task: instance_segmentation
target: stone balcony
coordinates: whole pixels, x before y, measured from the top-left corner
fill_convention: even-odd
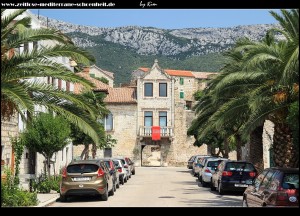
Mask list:
[[[150,126],[140,126],[138,136],[140,139],[141,141],[144,138],[151,138],[152,136],[152,127]],[[160,134],[161,138],[169,138],[170,140],[173,139],[174,133],[173,135],[174,128],[172,127],[160,127]]]

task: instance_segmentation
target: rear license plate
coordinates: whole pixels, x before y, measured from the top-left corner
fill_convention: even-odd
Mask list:
[[[90,177],[75,177],[74,176],[73,181],[77,182],[82,181],[90,181]]]
[[[248,185],[246,184],[236,184],[233,186],[238,187],[248,187]]]

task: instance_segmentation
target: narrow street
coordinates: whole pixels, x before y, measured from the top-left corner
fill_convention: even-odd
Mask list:
[[[191,175],[191,170],[189,170],[185,167],[136,167],[136,175],[132,176],[126,184],[122,185],[116,191],[114,196],[109,197],[108,201],[102,201],[97,198],[89,197],[72,197],[65,203],[63,203],[58,200],[48,207],[242,207],[242,193],[231,193],[221,196],[215,191],[211,192],[209,187],[204,187],[198,182],[197,178]]]

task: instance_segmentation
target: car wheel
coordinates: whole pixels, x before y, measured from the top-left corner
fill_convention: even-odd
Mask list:
[[[122,178],[120,182],[123,186],[124,184],[124,178]]]
[[[211,179],[210,187],[211,191],[215,191],[216,190],[216,186],[215,188],[214,185]]]
[[[133,170],[132,173],[132,175],[135,175],[135,170]]]
[[[109,192],[109,196],[114,196],[115,186],[114,184],[112,188]]]
[[[218,185],[218,191],[220,195],[223,195],[224,194],[224,190],[222,188],[222,184],[220,182]]]
[[[115,193],[116,189],[116,184],[117,183],[113,184],[113,190]]]
[[[101,195],[101,197],[103,201],[107,201],[108,199],[108,188],[106,187],[104,194]]]
[[[125,184],[126,183],[128,179],[127,175],[124,179]]]
[[[199,182],[202,183],[203,182],[202,177],[201,175],[199,178]]]
[[[60,194],[60,201],[62,202],[66,202],[67,200],[67,196],[63,195]]]
[[[117,183],[116,188],[120,188],[120,181],[118,181],[118,185]]]
[[[248,207],[248,205],[246,199],[244,198],[243,200],[242,207]]]
[[[206,182],[202,180],[202,187],[206,187],[207,185],[207,183]]]

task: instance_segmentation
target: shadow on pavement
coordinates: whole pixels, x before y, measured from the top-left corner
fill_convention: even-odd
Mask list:
[[[70,196],[69,198],[68,196],[66,203],[79,202],[91,202],[100,201],[100,202],[102,201],[100,197],[98,196]],[[59,198],[55,201],[60,202],[61,202]]]
[[[192,171],[188,170],[184,170],[186,171],[175,171],[177,172],[186,173],[190,173]]]
[[[219,199],[207,199],[203,198],[199,199],[191,199],[181,202],[185,203],[190,206],[197,207],[198,205],[202,207],[204,206],[206,207],[242,207],[242,201],[236,196],[221,196],[217,198]],[[230,203],[230,206],[229,205]]]

